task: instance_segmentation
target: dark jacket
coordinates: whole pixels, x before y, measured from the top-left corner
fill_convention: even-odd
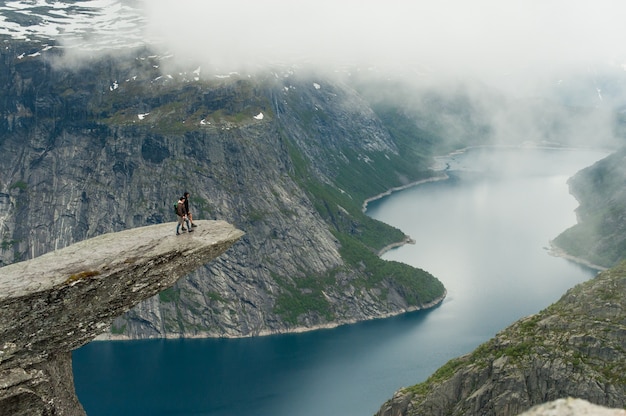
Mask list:
[[[183,202],[179,200],[177,207],[177,215],[182,217],[186,215],[186,211],[185,206]]]

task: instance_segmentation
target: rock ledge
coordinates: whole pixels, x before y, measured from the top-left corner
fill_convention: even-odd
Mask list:
[[[41,256],[34,259],[0,268],[0,415],[85,415],[75,395],[71,364],[71,351],[85,344],[110,327],[112,320],[140,302],[171,286],[181,277],[222,254],[242,236],[243,232],[222,221],[195,221],[200,226],[193,232],[175,236],[175,224],[170,223],[144,227],[99,236]]]

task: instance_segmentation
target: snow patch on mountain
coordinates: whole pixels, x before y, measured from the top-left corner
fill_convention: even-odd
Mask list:
[[[15,39],[58,42],[58,46],[64,46],[96,51],[101,50],[142,46],[146,43],[144,38],[145,18],[139,8],[131,6],[139,3],[120,0],[86,0],[82,1],[70,0],[16,0],[0,3],[0,37],[6,36]]]

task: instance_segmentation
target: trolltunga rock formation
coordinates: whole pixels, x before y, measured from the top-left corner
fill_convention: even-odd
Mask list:
[[[106,234],[46,254],[31,260],[0,268],[0,415],[85,415],[84,411],[75,394],[72,371],[71,351],[85,344],[110,327],[112,320],[138,303],[173,285],[181,277],[222,254],[242,236],[243,232],[222,221],[196,221],[199,225],[195,232],[175,236],[173,223],[155,225]]]

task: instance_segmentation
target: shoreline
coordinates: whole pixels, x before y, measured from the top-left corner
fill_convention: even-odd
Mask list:
[[[592,263],[585,259],[568,254],[565,250],[559,247],[555,244],[553,240],[549,240],[549,247],[546,249],[549,255],[556,257],[563,258],[577,264],[582,265],[595,271],[600,272],[608,270],[609,268]]]
[[[90,342],[124,341],[166,340],[177,339],[241,339],[275,335],[296,334],[328,329],[334,329],[343,326],[390,318],[413,312],[430,310],[441,305],[447,296],[447,291],[445,288],[443,294],[434,300],[421,306],[412,306],[393,312],[389,312],[382,315],[359,320],[353,319],[341,321],[308,327],[297,327],[285,330],[279,330],[273,331],[269,330],[261,331],[257,334],[243,335],[220,335],[218,336],[206,334],[189,335],[179,336],[175,335],[155,336],[139,338],[133,338],[122,335],[114,335],[110,333],[104,333],[99,335]]]
[[[404,236],[406,237],[402,240],[388,245],[379,250],[377,254],[380,257],[390,250],[403,246],[406,244],[415,244],[416,242],[414,239],[407,235]]]
[[[446,180],[450,178],[445,172],[447,167],[441,168],[430,167],[435,174],[428,178],[408,183],[404,185],[396,187],[393,187],[381,193],[365,199],[362,205],[362,212],[366,214],[368,203],[381,199],[394,193],[400,191],[424,184],[429,183]],[[380,249],[376,254],[380,257],[391,250],[408,244],[416,244],[415,240],[410,236],[405,234],[405,238],[403,240],[389,244]],[[435,159],[452,155],[453,154],[462,153],[468,148],[456,151],[455,151],[443,156],[436,156]]]
[[[432,172],[436,172],[434,176],[389,189],[372,197],[365,199],[362,206],[362,212],[366,213],[368,204],[373,201],[386,197],[396,192],[427,183],[450,179],[446,172],[449,164],[443,165],[438,160],[463,154],[470,150],[484,148],[508,148],[531,149],[566,150],[574,150],[588,149],[588,147],[582,146],[563,146],[557,143],[547,144],[540,144],[532,142],[526,142],[518,145],[480,145],[470,146],[452,151],[446,154],[432,157],[436,162],[431,168]],[[568,253],[563,249],[555,245],[553,240],[549,240],[549,245],[546,249],[549,255],[562,258],[597,271],[599,272],[608,270],[609,268],[595,264],[579,257],[574,256]],[[377,252],[379,257],[391,250],[402,246],[406,244],[415,244],[415,240],[405,234],[405,238],[401,241],[387,245]]]
[[[364,214],[367,210],[367,206],[369,203],[382,198],[390,195],[395,192],[405,190],[409,188],[427,183],[434,182],[442,180],[446,180],[450,178],[447,174],[443,173],[443,174],[434,176],[409,183],[405,185],[400,186],[391,188],[383,192],[366,199],[364,201],[362,205],[362,211]]]

